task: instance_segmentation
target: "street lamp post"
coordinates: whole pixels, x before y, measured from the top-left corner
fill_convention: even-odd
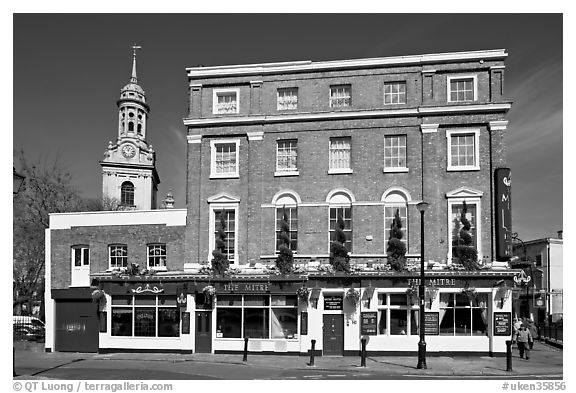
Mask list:
[[[426,360],[426,352],[425,331],[424,327],[425,323],[425,276],[424,253],[424,212],[430,204],[421,200],[416,206],[420,213],[421,247],[420,285],[419,286],[420,313],[419,317],[420,321],[419,326],[420,340],[418,344],[418,360],[417,369],[427,369]]]

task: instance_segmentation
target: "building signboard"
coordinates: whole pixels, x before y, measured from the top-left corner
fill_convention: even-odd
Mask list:
[[[494,336],[511,336],[511,312],[494,312]]]
[[[190,312],[183,312],[182,315],[182,334],[190,334]]]
[[[424,320],[425,335],[439,335],[439,312],[425,312],[424,314],[425,322]]]
[[[301,323],[300,334],[303,335],[307,335],[308,333],[308,313],[306,312],[302,312],[301,315]]]
[[[341,295],[336,295],[334,296],[324,296],[324,310],[342,310],[343,308],[343,296]]]
[[[495,229],[496,251],[496,259],[500,261],[508,260],[513,256],[512,245],[511,203],[511,172],[509,168],[497,168],[495,171],[495,208]]]
[[[361,335],[377,335],[377,312],[361,312]]]

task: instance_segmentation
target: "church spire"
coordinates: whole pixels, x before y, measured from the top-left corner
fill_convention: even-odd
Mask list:
[[[141,49],[142,47],[135,44],[132,46],[133,52],[133,58],[132,75],[130,81],[132,83],[137,84],[137,80],[136,63],[136,51],[137,49]]]

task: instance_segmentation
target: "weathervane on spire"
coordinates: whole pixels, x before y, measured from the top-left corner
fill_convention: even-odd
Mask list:
[[[133,50],[133,66],[132,70],[131,83],[137,83],[136,63],[136,52],[138,49],[142,49],[142,47],[135,44],[131,47]]]

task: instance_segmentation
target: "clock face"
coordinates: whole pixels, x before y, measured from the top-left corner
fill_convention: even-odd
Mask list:
[[[122,153],[126,158],[130,158],[134,157],[135,153],[135,149],[133,145],[129,144],[127,144],[122,147]]]

